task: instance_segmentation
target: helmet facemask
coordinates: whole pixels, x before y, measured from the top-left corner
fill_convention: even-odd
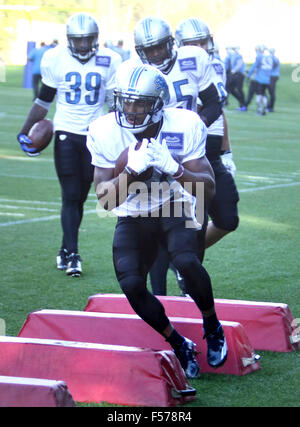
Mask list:
[[[214,45],[213,38],[210,34],[209,36],[201,38],[195,38],[188,40],[183,40],[183,45],[193,45],[201,47],[210,55],[212,55],[214,52]]]
[[[115,103],[115,109],[116,121],[121,127],[129,129],[133,133],[140,133],[153,124],[158,122],[162,116],[163,100],[159,97],[142,96],[142,95],[137,96],[126,93],[115,91],[114,95]]]
[[[146,63],[153,66],[163,72],[167,70],[170,66],[174,59],[176,55],[173,47],[174,43],[174,39],[171,35],[165,39],[159,40],[159,42],[154,43],[147,45],[140,46],[136,46],[136,51],[143,63]]]
[[[93,56],[94,56],[98,48],[98,34],[91,34],[89,35],[68,35],[68,46],[71,51],[72,55],[82,63],[86,62]]]

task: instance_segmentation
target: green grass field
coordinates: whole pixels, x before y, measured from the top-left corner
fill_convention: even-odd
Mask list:
[[[0,316],[6,323],[6,335],[16,336],[29,313],[38,309],[58,309],[83,310],[90,295],[100,292],[107,293],[121,293],[114,274],[111,248],[115,218],[99,218],[96,213],[96,199],[92,188],[86,206],[86,211],[80,232],[80,251],[83,261],[84,274],[78,279],[69,278],[62,272],[56,270],[55,258],[61,242],[60,214],[60,190],[53,163],[53,143],[48,147],[39,158],[29,159],[20,149],[16,136],[32,104],[32,90],[22,89],[22,67],[7,67],[7,83],[0,83],[0,225],[1,247]],[[276,112],[263,117],[256,116],[254,99],[247,114],[236,112],[237,104],[232,97],[226,110],[234,158],[237,166],[236,180],[240,194],[240,224],[238,229],[206,252],[205,266],[211,275],[215,297],[219,298],[288,303],[294,318],[300,318],[300,109],[300,84],[292,81],[292,66],[284,65],[277,89]],[[261,352],[261,370],[242,377],[213,374],[205,374],[190,383],[197,388],[197,399],[190,406],[252,407],[257,406],[299,406],[300,352],[288,353]],[[174,276],[171,271],[168,276],[168,295],[180,295]],[[53,105],[48,116],[53,117]]]

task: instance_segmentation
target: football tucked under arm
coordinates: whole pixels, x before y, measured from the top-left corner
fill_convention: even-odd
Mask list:
[[[52,139],[53,133],[53,125],[51,120],[47,119],[43,119],[33,125],[28,134],[28,136],[32,142],[31,148],[35,148],[36,151],[40,152],[44,150],[50,143]]]
[[[124,172],[128,172],[133,176],[135,180],[139,181],[143,181],[147,180],[151,178],[153,172],[153,168],[151,167],[147,168],[147,169],[140,173],[135,172],[135,160],[131,160],[132,164],[128,165],[128,159],[129,147],[126,147],[117,159],[114,171],[114,177],[116,177],[120,175],[120,173]],[[136,151],[141,149],[142,142],[138,141],[140,142],[137,142],[134,148]],[[126,171],[125,168],[129,165],[130,169]]]
[[[17,139],[20,144],[21,149],[29,156],[35,156],[39,154],[39,150],[32,145],[32,141],[29,135],[29,133],[33,127],[37,123],[44,120],[47,114],[48,110],[41,106],[36,103],[34,103],[24,123],[20,132],[17,136]],[[53,135],[53,126],[52,128],[52,133]],[[44,126],[47,127],[48,123]],[[51,125],[52,127],[52,122]],[[40,145],[42,144],[37,144]]]

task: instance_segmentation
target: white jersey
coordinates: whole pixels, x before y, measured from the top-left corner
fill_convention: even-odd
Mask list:
[[[224,63],[219,59],[215,57],[211,56],[210,59],[211,65],[213,70],[212,74],[212,78],[213,82],[217,88],[221,99],[225,100],[227,93],[226,88],[225,90],[226,84],[226,72]],[[223,115],[220,115],[216,121],[212,123],[208,130],[208,135],[217,135],[224,136],[224,124]],[[202,105],[201,101],[198,97],[198,105]]]
[[[56,98],[56,112],[54,118],[54,131],[59,130],[66,131],[77,134],[87,134],[88,125],[99,116],[103,114],[103,107],[105,100],[106,90],[114,90],[115,75],[116,69],[122,61],[120,55],[107,48],[100,49],[89,61],[83,64],[79,62],[76,58],[72,56],[68,48],[55,47],[57,48],[47,50],[42,58],[41,65],[42,82],[46,85],[51,87],[57,89]]]
[[[165,140],[173,158],[181,164],[193,159],[197,159],[205,156],[205,145],[207,133],[206,127],[198,115],[193,112],[185,110],[173,108],[166,108],[163,114],[163,123],[157,137],[159,141]],[[87,146],[92,156],[92,164],[97,167],[104,168],[114,168],[118,158],[125,148],[129,146],[132,142],[137,141],[134,135],[128,129],[120,127],[117,123],[114,112],[100,117],[90,125],[87,140]],[[141,194],[138,198],[136,193],[129,194],[126,201],[112,211],[118,216],[135,216],[146,215],[151,212],[155,212],[171,198],[170,191],[163,192],[163,194],[154,191],[150,191],[154,182],[160,183],[163,180],[169,182],[175,190],[176,195],[173,200],[189,204],[193,213],[194,211],[196,199],[181,186],[180,183],[170,177],[163,174],[159,170],[154,170],[152,177],[144,186],[146,196],[141,199]]]
[[[205,50],[197,46],[182,46],[177,49],[177,57],[172,67],[167,73],[163,72],[165,78],[168,84],[170,95],[170,100],[167,107],[176,107],[191,110],[197,112],[197,101],[199,92],[203,91],[206,89],[213,83],[216,87],[221,98],[218,85],[219,81],[216,75],[209,56]],[[142,62],[139,58],[134,61]]]

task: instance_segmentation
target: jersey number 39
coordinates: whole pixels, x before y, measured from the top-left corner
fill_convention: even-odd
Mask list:
[[[99,94],[101,85],[101,76],[99,73],[91,72],[86,75],[84,84],[85,84],[85,90],[92,93],[85,95],[84,99],[87,105],[94,105],[98,102],[99,98]],[[77,72],[70,72],[66,74],[66,82],[70,84],[69,86],[71,90],[70,92],[66,92],[66,102],[70,104],[77,104],[81,101],[82,91],[81,87],[82,83],[82,76]]]

